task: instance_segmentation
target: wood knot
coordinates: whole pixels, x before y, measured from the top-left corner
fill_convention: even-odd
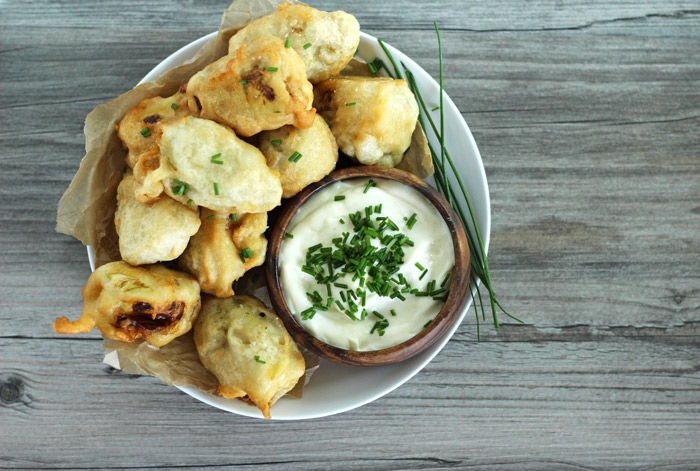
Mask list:
[[[685,296],[678,294],[673,297],[673,301],[678,305],[679,305],[684,301],[685,297]]]
[[[0,379],[0,401],[7,404],[18,402],[24,393],[24,384],[21,378],[14,376],[5,377]]]

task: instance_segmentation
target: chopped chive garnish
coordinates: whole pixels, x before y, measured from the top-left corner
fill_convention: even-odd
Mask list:
[[[204,219],[209,220],[210,220],[214,218],[214,214],[211,214]]]
[[[324,119],[329,128],[332,128],[332,124],[330,120],[328,118],[324,117]]]
[[[345,195],[337,195],[334,197],[334,201],[341,201],[345,199],[346,198]]]
[[[188,199],[187,204],[190,209],[192,209],[192,205],[193,201],[192,199]]]
[[[422,271],[425,270],[425,266],[424,268],[420,263],[416,262],[418,263],[415,263],[415,265],[418,269]]]
[[[259,359],[261,358],[257,355],[254,356],[255,361],[262,364],[266,364],[266,361]]]
[[[177,179],[173,179],[174,186],[173,184],[172,189],[172,190],[175,195],[179,195],[181,196],[186,194],[188,188],[186,184]]]
[[[310,48],[312,45],[311,43],[307,43],[303,45],[303,48],[306,49]]]
[[[376,67],[373,62],[369,62],[371,63],[367,63],[367,65],[370,71],[374,76],[378,71]]]
[[[174,111],[175,110],[178,108],[178,105],[174,103],[172,105],[171,103],[171,107]]]
[[[448,272],[442,282],[440,286],[443,287],[445,286],[451,275],[451,272]]]
[[[272,72],[273,72],[280,70],[276,67],[267,67],[267,71]]]
[[[210,162],[216,164],[223,164],[223,161],[219,160],[221,156],[221,153],[214,154],[211,158]]]
[[[363,192],[364,193],[366,194],[371,187],[375,187],[376,185],[376,183],[371,179],[370,179],[367,184]]]
[[[422,273],[419,278],[419,280],[422,280],[427,273],[428,271],[426,268]]]
[[[439,109],[441,107],[437,106],[432,109],[430,110],[433,112]]]
[[[299,161],[302,157],[302,154],[296,151],[287,159],[291,162],[295,163]]]
[[[383,315],[377,311],[373,311],[372,314],[377,317],[381,319],[385,319],[384,315]]]
[[[291,41],[290,39],[286,39],[285,44],[285,48],[290,48],[291,46]]]
[[[346,103],[345,106],[352,106],[356,105],[356,102],[348,102],[350,103]]]
[[[393,309],[391,309],[390,312],[392,316],[396,316],[397,314],[395,310]]]
[[[342,219],[339,219],[339,223],[341,224],[345,224],[345,223],[344,219],[340,218]]]
[[[415,213],[413,213],[407,221],[406,223],[407,227],[409,230],[413,228],[415,225],[417,221],[417,214]]]
[[[271,140],[270,143],[273,145],[280,145],[282,142],[282,140],[276,139],[275,140]]]
[[[220,194],[219,191],[218,184],[219,183],[215,182],[213,183],[214,193],[214,194],[218,196]]]
[[[290,239],[293,238],[293,234],[286,232],[285,233],[285,237],[290,238]]]
[[[423,326],[423,328],[425,328],[432,323],[432,320],[430,320],[426,322]]]
[[[239,254],[241,260],[244,264],[246,262],[246,258],[252,258],[253,256],[252,250],[249,248],[242,249]]]
[[[273,113],[277,114],[281,113],[279,110],[275,110]]]
[[[150,131],[148,127],[146,127],[140,130],[140,134],[144,137],[150,137],[151,135]]]
[[[348,285],[341,283],[334,283],[333,285],[336,287],[344,289],[348,289]]]
[[[246,84],[247,82],[247,80],[243,79],[241,80],[239,80],[238,83],[241,84]]]
[[[231,216],[232,222],[236,222],[237,220],[237,213],[231,213]]]

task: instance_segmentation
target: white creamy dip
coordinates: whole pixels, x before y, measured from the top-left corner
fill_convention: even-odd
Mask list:
[[[372,180],[377,184],[367,189],[369,178],[354,178],[332,184],[318,192],[305,202],[292,219],[286,231],[291,237],[285,237],[280,250],[279,267],[283,293],[290,310],[305,329],[317,338],[336,347],[357,351],[370,351],[384,349],[408,340],[420,332],[438,313],[442,307],[450,284],[449,276],[455,264],[453,243],[447,225],[436,209],[422,194],[405,184],[378,178]],[[308,272],[307,250],[321,243],[327,255],[330,249],[337,250],[338,238],[345,238],[347,245],[355,233],[349,214],[359,211],[364,219],[368,205],[372,207],[371,221],[375,227],[381,227],[382,217],[387,217],[398,227],[398,231],[386,228],[380,237],[366,239],[377,251],[386,246],[381,240],[402,232],[413,244],[405,242],[400,246],[404,253],[403,262],[387,281],[394,298],[371,292],[366,283],[380,285],[368,273],[362,288],[358,279],[353,281],[354,273],[346,273],[329,284],[332,299],[328,308],[328,289],[326,284],[319,284],[313,275],[301,270],[304,266]],[[321,303],[316,296],[316,304],[327,307],[327,311],[315,309],[308,293],[315,298],[314,291],[321,297]],[[361,297],[353,298],[348,291],[356,292],[365,293],[365,306],[361,305]],[[317,264],[313,271],[322,268],[327,276],[329,272],[328,264]],[[395,237],[386,250],[395,249],[401,238]],[[419,294],[426,293],[429,288],[434,295],[417,296],[409,290],[417,290]],[[354,302],[356,311],[352,313],[351,306]],[[395,292],[402,293],[403,302]],[[416,223],[407,228],[413,218]],[[343,273],[341,267],[333,273]],[[321,249],[316,249],[312,254],[320,253]],[[352,319],[347,311],[358,320]],[[366,314],[362,320],[363,308]]]

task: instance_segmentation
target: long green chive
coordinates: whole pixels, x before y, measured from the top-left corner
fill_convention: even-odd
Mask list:
[[[275,145],[280,145],[282,142],[282,140],[276,139],[275,140],[271,140],[270,142],[271,144],[277,146]]]
[[[254,358],[257,363],[266,364],[266,361],[259,359],[261,358],[257,355],[255,355]]]
[[[220,153],[214,154],[211,158],[210,162],[216,164],[223,164],[223,161],[219,160],[222,154]]]
[[[497,314],[497,307],[506,315],[519,322],[523,322],[505,310],[496,297],[492,284],[486,251],[483,242],[470,200],[461,177],[445,145],[444,136],[444,112],[442,86],[440,92],[440,106],[441,124],[439,132],[426,106],[421,93],[411,72],[402,64],[406,75],[407,81],[419,104],[419,122],[426,133],[428,129],[423,118],[427,118],[434,135],[440,144],[440,153],[438,154],[429,142],[428,145],[434,162],[436,186],[454,207],[467,232],[467,237],[472,256],[470,262],[473,276],[470,282],[470,291],[475,307],[475,312],[477,320],[477,338],[480,339],[479,328],[479,319],[474,292],[478,295],[483,318],[484,307],[481,298],[479,286],[477,282],[481,281],[488,292],[494,325],[497,329],[499,325]],[[469,218],[466,217],[458,198],[457,191],[450,183],[447,164],[453,176],[457,181],[459,190],[468,210]],[[391,53],[382,41],[377,40],[391,62],[398,79],[403,77]],[[442,48],[437,23],[434,23],[439,45],[440,63],[442,63]],[[442,85],[442,67],[440,67],[441,74],[440,82]],[[472,231],[467,221],[471,221]]]
[[[286,39],[285,42],[285,48],[290,48],[292,43],[290,39]]]
[[[171,107],[173,110],[177,110],[178,106],[177,104],[173,103],[172,105],[171,103]]]
[[[215,195],[219,196],[217,195],[221,194],[219,192],[218,183],[216,182],[214,182],[213,185]]]
[[[337,195],[334,197],[334,201],[341,201],[345,199],[346,198],[345,195]]]
[[[303,45],[304,50],[305,49],[307,49],[313,46],[312,45],[311,43],[307,43]]]
[[[280,70],[276,67],[267,67],[267,71],[272,72],[273,72]]]

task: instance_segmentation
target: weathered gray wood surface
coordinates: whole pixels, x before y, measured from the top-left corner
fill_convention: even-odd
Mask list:
[[[342,8],[356,15],[364,30],[399,47],[435,76],[438,67],[432,19],[443,29],[447,91],[463,112],[481,150],[488,175],[493,209],[491,272],[504,304],[527,322],[482,330],[482,344],[474,344],[474,326],[468,320],[439,356],[419,375],[386,397],[354,411],[323,419],[292,423],[269,423],[220,412],[152,379],[115,373],[100,362],[102,353],[97,334],[66,338],[52,333],[51,322],[58,315],[76,316],[81,307],[80,290],[90,272],[81,243],[53,232],[57,201],[78,167],[83,148],[82,126],[85,115],[96,105],[123,93],[172,51],[216,28],[226,2],[167,1],[94,3],[77,1],[17,2],[0,2],[0,458],[0,467],[12,469],[58,468],[225,467],[240,469],[425,469],[499,467],[505,469],[691,469],[700,467],[700,9],[699,1],[470,1],[323,2],[324,9]]]

